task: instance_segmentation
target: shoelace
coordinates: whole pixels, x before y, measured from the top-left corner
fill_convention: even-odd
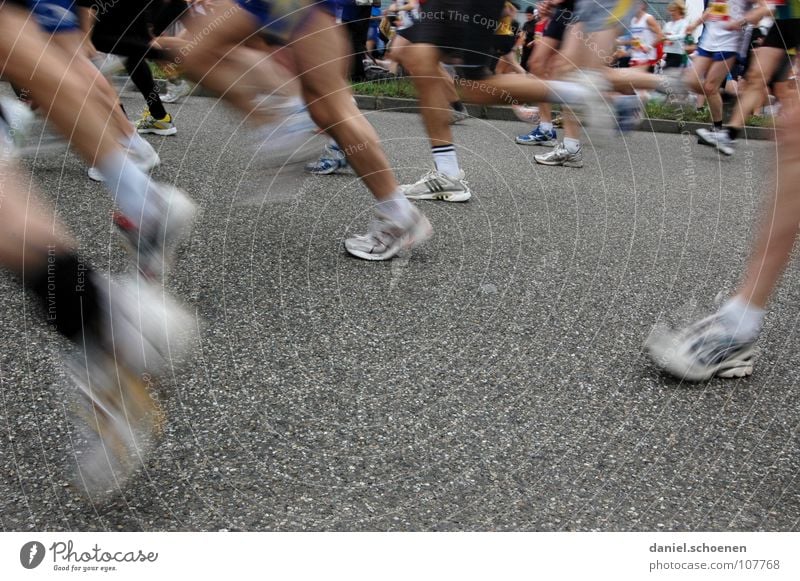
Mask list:
[[[370,227],[367,236],[368,238],[384,249],[389,247],[389,244],[395,237],[391,230],[398,228],[394,224],[386,220],[376,219],[370,223]]]
[[[698,361],[706,365],[711,365],[719,363],[749,344],[749,342],[738,340],[728,332],[716,317],[712,316],[698,322],[687,330],[687,338],[692,338],[688,351],[694,355]]]

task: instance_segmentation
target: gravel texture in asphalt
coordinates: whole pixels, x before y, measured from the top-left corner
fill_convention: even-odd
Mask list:
[[[741,143],[734,158],[723,158],[690,136],[641,133],[584,146],[584,169],[537,166],[531,157],[546,150],[515,145],[512,137],[529,129],[519,123],[471,120],[455,128],[456,147],[474,195],[468,204],[417,203],[434,224],[435,236],[409,258],[374,264],[349,257],[342,239],[367,227],[371,197],[351,172],[276,185],[254,161],[237,117],[214,99],[193,98],[170,108],[180,132],[171,138],[149,137],[164,161],[153,175],[186,189],[202,210],[166,284],[195,313],[200,335],[187,364],[165,380],[159,395],[168,419],[162,442],[122,494],[110,502],[90,504],[66,486],[71,447],[59,354],[67,347],[41,321],[15,276],[0,273],[0,438],[0,528],[7,530],[798,530],[800,519],[800,399],[795,379],[800,360],[796,330],[800,292],[797,264],[790,267],[767,320],[753,378],[687,385],[660,375],[640,352],[643,339],[657,320],[681,323],[703,315],[735,288],[759,211],[760,196],[775,168],[775,142]],[[125,253],[110,224],[111,201],[74,155],[63,150],[24,158],[37,185],[80,240],[82,252],[100,269],[118,275],[125,270]],[[432,163],[421,120],[411,113],[369,113],[401,182],[416,180]],[[138,99],[125,98],[129,113],[142,108]]]

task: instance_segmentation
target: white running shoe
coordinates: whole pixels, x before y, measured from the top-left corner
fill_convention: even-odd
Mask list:
[[[451,177],[432,169],[419,180],[413,184],[401,185],[400,188],[407,198],[417,200],[440,200],[450,202],[467,202],[471,197],[471,192],[466,181],[464,172],[460,169],[458,177]]]
[[[143,464],[161,429],[163,417],[154,392],[158,376],[177,366],[186,356],[195,335],[195,324],[191,314],[166,295],[160,287],[136,276],[119,283],[97,277],[95,282],[100,293],[100,315],[97,328],[86,330],[83,344],[84,350],[68,362],[68,370],[81,398],[79,413],[88,430],[84,435],[88,440],[88,446],[78,446],[74,452],[77,465],[76,486],[92,499],[120,489],[135,470]]]
[[[723,322],[719,314],[714,314],[682,330],[676,331],[660,326],[654,328],[646,340],[644,346],[648,355],[657,366],[679,379],[696,382],[707,380],[715,376],[726,378],[743,377],[752,375],[755,350],[755,340],[744,340],[734,337]]]
[[[91,166],[88,170],[88,177],[92,180],[96,182],[104,182],[105,178],[100,171],[96,166]]]
[[[405,225],[398,224],[389,218],[378,213],[370,226],[369,232],[364,235],[357,235],[345,241],[345,248],[350,254],[366,260],[377,261],[388,260],[401,253],[405,253],[429,239],[432,235],[432,227],[428,219],[415,208],[412,208],[412,214],[410,223]]]
[[[470,116],[466,109],[459,111],[451,108],[451,119],[450,124],[453,125],[457,124],[463,121],[468,119]]]
[[[192,86],[185,79],[180,79],[177,83],[171,82],[167,82],[167,90],[165,94],[160,97],[162,102],[167,103],[174,103],[180,99],[190,94],[192,90]]]
[[[35,119],[35,114],[29,107],[21,102],[17,99],[9,97],[0,97],[0,110],[8,128],[8,134],[11,138],[16,148],[21,148],[26,141],[29,135],[31,127]]]
[[[727,131],[723,130],[712,130],[701,128],[696,130],[699,143],[715,148],[726,156],[731,156],[735,153],[734,142],[729,136]]]
[[[160,164],[160,158],[158,154],[146,140],[141,140],[145,145],[142,150],[137,152],[132,149],[127,149],[126,154],[143,173],[147,174]],[[88,177],[94,181],[99,182],[104,182],[105,178],[97,167],[93,166],[88,169]]]
[[[100,53],[92,59],[93,63],[104,76],[108,77],[119,74],[125,74],[125,65],[121,57],[113,54]]]
[[[300,164],[316,159],[323,150],[327,140],[320,133],[319,129],[313,121],[306,110],[302,110],[290,114],[278,120],[256,129],[256,147],[259,156],[267,167],[279,168],[285,165]]]
[[[196,206],[183,191],[171,185],[154,183],[153,186],[159,208],[158,217],[155,221],[137,228],[131,220],[118,211],[114,214],[113,221],[120,232],[139,272],[148,280],[162,280],[166,270],[173,264],[175,250],[182,239],[189,234],[196,212]]]
[[[534,156],[536,163],[544,165],[555,166],[559,166],[579,168],[583,167],[582,147],[579,147],[578,151],[571,154],[561,142],[550,152]]]

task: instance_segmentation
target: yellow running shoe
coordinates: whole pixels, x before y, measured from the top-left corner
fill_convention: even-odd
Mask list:
[[[177,134],[177,129],[174,124],[171,115],[167,114],[163,119],[157,119],[153,117],[147,109],[143,112],[142,116],[136,123],[138,133],[143,134],[150,133],[164,136]]]

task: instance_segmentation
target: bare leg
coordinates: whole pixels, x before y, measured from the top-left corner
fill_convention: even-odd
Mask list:
[[[3,75],[21,86],[29,87],[34,99],[40,106],[44,115],[67,137],[88,163],[120,151],[116,132],[107,130],[109,120],[114,116],[107,104],[97,99],[88,88],[86,81],[73,71],[67,58],[54,46],[48,46],[37,25],[23,11],[7,6],[0,21],[0,71]]]
[[[800,180],[800,107],[793,103],[789,111],[784,111],[783,130],[779,135],[777,186],[775,191],[766,202],[766,210],[753,253],[750,258],[742,285],[738,293],[746,302],[761,308],[765,307],[790,257],[800,226],[800,196],[796,187]]]
[[[698,89],[704,94],[710,110],[712,121],[718,123],[722,121],[723,117],[723,107],[722,98],[719,90],[723,80],[729,71],[734,59],[729,59],[725,61],[717,61],[711,62],[705,75],[701,77],[701,72],[697,70],[697,77],[693,80],[692,85],[694,89]]]
[[[551,72],[562,65],[553,60],[559,58],[558,48],[560,44],[559,40],[545,36],[541,40],[537,41],[537,45],[529,61],[529,68],[532,74],[542,79],[550,78]],[[540,122],[552,123],[552,109],[550,103],[546,101],[542,101],[537,103],[539,110]]]
[[[761,47],[753,51],[753,61],[748,69],[747,78],[744,89],[740,94],[738,103],[735,108],[729,126],[740,128],[744,127],[747,117],[752,114],[756,108],[763,100],[763,95],[770,80],[776,71],[784,55],[784,50],[768,47]]]
[[[422,117],[432,147],[450,144],[454,141],[450,124],[451,117],[448,98],[448,94],[442,90],[442,84],[444,80],[442,76],[443,69],[439,63],[440,55],[438,48],[429,44],[409,44],[402,49],[400,62],[409,73],[417,90]],[[453,82],[449,82],[449,86],[453,86]]]
[[[0,257],[0,264],[16,272],[31,271],[42,269],[47,261],[48,252],[60,252],[69,251],[75,246],[75,242],[53,215],[52,211],[40,203],[35,194],[29,191],[29,179],[23,179],[9,163],[3,160],[0,151],[0,168],[3,172],[3,179],[0,183]]]
[[[268,123],[271,119],[261,111],[254,109],[254,99],[259,90],[255,83],[261,83],[263,92],[269,92],[281,86],[280,80],[269,87],[262,86],[265,81],[273,81],[259,66],[269,66],[261,54],[256,57],[253,52],[241,49],[241,43],[256,34],[257,26],[251,15],[227,1],[219,10],[224,10],[225,20],[220,24],[221,17],[216,13],[187,20],[190,42],[195,44],[191,50],[182,51],[184,70],[190,78],[217,93],[256,124]]]
[[[560,69],[554,74],[562,77],[577,68],[602,70],[606,71],[608,63],[606,61],[613,52],[617,32],[616,28],[589,34],[583,34],[582,26],[578,24],[568,28],[565,36],[563,50],[563,58],[559,60]],[[563,113],[565,139],[580,140],[580,126],[574,114],[567,108]],[[588,50],[589,46],[598,48],[595,50]]]
[[[313,120],[336,140],[347,156],[349,162],[368,188],[378,200],[387,200],[399,191],[398,185],[381,146],[378,135],[353,102],[351,89],[346,77],[349,50],[347,40],[335,24],[334,17],[316,9],[308,18],[291,45],[306,102]],[[441,86],[441,79],[437,73],[437,83]]]
[[[115,134],[117,141],[137,137],[136,129],[124,113],[120,105],[119,98],[116,92],[109,82],[84,54],[82,46],[83,40],[82,33],[75,33],[70,32],[53,35],[51,41],[62,50],[64,54],[69,60],[72,71],[86,81],[94,99],[101,104],[104,110],[110,111],[110,129]],[[92,165],[96,165],[97,159],[92,161]]]
[[[742,377],[752,374],[755,344],[761,329],[766,306],[790,258],[800,226],[800,199],[796,186],[800,177],[800,109],[794,103],[785,114],[785,125],[780,137],[777,180],[774,192],[765,196],[765,213],[740,287],[736,295],[728,301],[713,315],[678,332],[656,326],[645,342],[645,346],[655,364],[679,378],[694,381],[706,380],[716,375],[723,377]]]

